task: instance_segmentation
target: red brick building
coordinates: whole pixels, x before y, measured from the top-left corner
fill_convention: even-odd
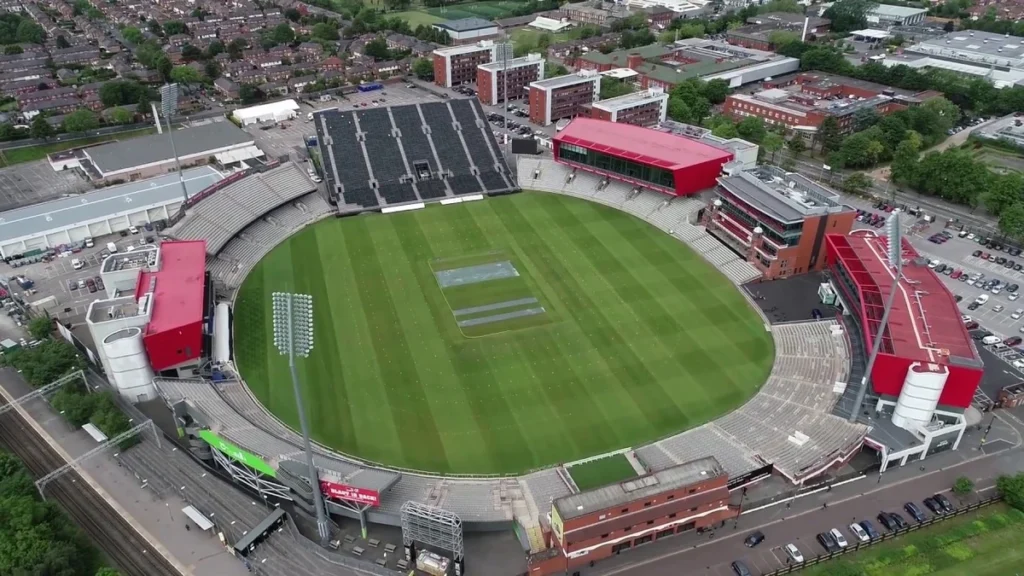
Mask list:
[[[544,79],[544,60],[541,54],[531,53],[526,56],[509,60],[505,62],[496,61],[477,66],[477,92],[479,100],[486,105],[494,105],[511,100],[524,98],[528,96],[530,83]]]
[[[649,89],[595,102],[590,108],[592,118],[647,127],[655,126],[666,119],[667,111],[668,94],[662,89]]]
[[[634,479],[557,499],[551,504],[550,549],[531,556],[528,560],[529,576],[570,573],[575,569],[609,557],[623,551],[674,535],[722,525],[726,520],[737,517],[740,509],[729,504],[728,475],[714,457],[706,457]]]
[[[481,64],[485,64],[494,60],[495,52],[495,44],[491,41],[482,41],[474,44],[462,45],[436,49],[432,54],[434,69],[434,81],[436,85],[447,88],[463,84],[475,82],[477,78],[477,67]]]
[[[542,126],[547,126],[561,119],[588,115],[588,107],[600,97],[600,74],[585,70],[577,73],[536,81],[529,85],[529,111],[531,121]]]

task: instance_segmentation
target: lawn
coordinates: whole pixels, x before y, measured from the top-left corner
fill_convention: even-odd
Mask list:
[[[611,456],[572,466],[568,470],[571,477],[581,491],[585,491],[636,477],[636,472],[625,456],[621,454]]]
[[[491,20],[503,18],[510,16],[513,10],[521,6],[521,2],[506,0],[485,1],[462,3],[445,7],[426,8],[425,11],[444,20],[451,20],[474,17]]]
[[[549,36],[552,44],[568,41],[572,36],[570,32],[553,33],[529,28],[519,28],[511,31],[509,35],[513,45],[525,45],[532,48],[538,46],[538,40],[543,36]]]
[[[1024,563],[1024,541],[1020,536],[1024,528],[1024,513],[1004,505],[995,505],[958,517],[846,556],[800,571],[801,575],[813,576],[852,575],[877,576],[1003,576],[1019,574]]]
[[[639,219],[604,206],[558,195],[525,193],[448,206],[432,205],[423,210],[328,220],[305,229],[277,247],[257,265],[241,287],[235,307],[236,360],[242,374],[257,397],[288,424],[297,424],[287,364],[273,349],[269,300],[273,291],[292,290],[314,295],[316,350],[298,365],[315,438],[341,451],[385,464],[446,473],[515,473],[641,444],[706,422],[744,403],[766,379],[774,356],[770,336],[734,286],[690,248]],[[467,333],[463,320],[483,317],[484,323]],[[517,314],[531,308],[533,316]]]
[[[981,146],[975,150],[975,156],[978,160],[986,163],[990,166],[992,170],[1002,173],[1011,172],[1024,172],[1024,155],[1019,154],[999,148],[988,146]]]
[[[149,134],[156,132],[155,128],[147,128],[139,130],[95,137],[63,141],[40,145],[6,149],[0,152],[0,167],[8,166],[21,163],[45,159],[48,154],[104,142],[128,139]]]
[[[420,10],[410,10],[408,11],[396,12],[387,14],[388,17],[398,17],[404,19],[414,29],[421,24],[428,26],[446,19]]]

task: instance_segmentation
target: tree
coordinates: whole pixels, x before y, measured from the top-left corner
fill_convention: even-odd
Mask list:
[[[204,65],[204,73],[211,81],[217,79],[221,74],[221,69],[218,63],[213,60],[208,60]]]
[[[127,104],[137,103],[140,93],[146,91],[138,82],[127,80],[115,80],[104,83],[99,92],[100,98],[105,107],[112,107]]]
[[[832,31],[837,32],[848,32],[867,28],[867,15],[878,3],[870,0],[838,0],[822,15],[832,21]]]
[[[134,114],[128,109],[122,107],[112,108],[109,114],[110,122],[119,125],[123,125],[132,123],[134,119]]]
[[[53,136],[54,132],[53,128],[43,115],[39,113],[32,121],[30,128],[30,134],[32,138],[46,140]]]
[[[712,130],[712,134],[715,136],[726,139],[739,137],[736,125],[729,123],[721,123]]]
[[[79,133],[89,131],[97,128],[99,124],[97,117],[93,112],[87,109],[81,108],[69,114],[65,118],[63,123],[65,131],[70,132]]]
[[[748,141],[759,144],[766,134],[766,129],[764,125],[764,121],[759,117],[755,116],[747,116],[736,125],[736,129],[740,137]]]
[[[150,32],[155,35],[159,36],[163,36],[163,29],[158,21],[154,19],[150,19],[147,23],[147,27]]]
[[[205,53],[207,59],[213,59],[217,55],[225,51],[226,47],[220,40],[213,40],[207,47]]]
[[[836,151],[840,148],[843,139],[840,126],[836,118],[832,116],[828,116],[822,123],[817,134],[817,138],[822,154],[825,154]]]
[[[302,15],[297,9],[293,8],[286,8],[283,13],[284,17],[293,22],[297,22],[301,19]]]
[[[125,27],[121,32],[122,37],[128,42],[134,45],[140,44],[144,39],[142,32],[136,27]]]
[[[145,115],[150,113],[150,107],[151,99],[149,93],[144,90],[139,93],[137,103],[137,109],[140,114]]]
[[[801,134],[797,133],[786,142],[786,146],[790,151],[793,157],[801,154],[807,150],[807,146],[806,142]]]
[[[689,108],[681,99],[675,98],[670,98],[667,105],[667,116],[673,120],[686,123],[691,121],[692,113]]]
[[[606,76],[602,76],[600,80],[600,90],[601,98],[604,99],[616,97],[631,93],[634,87],[630,84],[617,79]]]
[[[177,66],[172,69],[170,73],[170,79],[175,82],[185,85],[197,84],[202,82],[202,74],[194,68],[190,66]]]
[[[162,54],[158,56],[154,62],[154,67],[161,75],[165,80],[170,78],[170,74],[173,68],[173,65],[170,60],[166,55]]]
[[[182,48],[181,53],[182,59],[187,62],[191,62],[201,60],[204,58],[204,53],[201,49],[190,44],[185,44]]]
[[[882,117],[880,113],[874,108],[862,108],[854,111],[854,132],[860,132],[869,129],[880,121]]]
[[[20,370],[26,381],[34,387],[39,387],[54,381],[73,371],[82,369],[84,364],[75,347],[63,340],[50,338],[38,346],[31,348],[24,348],[5,355],[0,362]]]
[[[112,568],[106,567],[102,567],[96,572],[95,576],[122,576],[120,572]]]
[[[844,178],[844,179],[841,185],[843,190],[849,193],[859,195],[864,193],[869,189],[870,189],[873,183],[872,179],[862,172],[855,172]]]
[[[30,20],[26,19],[21,21],[16,30],[16,34],[17,42],[22,43],[42,44],[45,38],[45,30],[39,25]]]
[[[51,403],[55,409],[62,413],[66,420],[74,426],[79,427],[89,422],[94,411],[93,396],[82,394],[80,390],[71,386],[66,386],[58,391],[51,400]]]
[[[339,40],[338,32],[336,28],[327,23],[319,23],[314,25],[312,29],[311,36],[315,39],[330,41]]]
[[[990,184],[986,190],[981,193],[981,201],[992,215],[999,216],[1007,207],[1024,201],[1022,194],[1024,190],[1024,177],[1016,173],[1010,173],[1003,175],[994,175],[990,180]]]
[[[419,58],[413,62],[412,69],[413,73],[419,78],[425,80],[432,79],[434,75],[434,70],[432,61],[426,58]]]
[[[1019,202],[1004,209],[999,217],[998,226],[999,230],[1004,234],[1014,239],[1019,240],[1024,239],[1024,203]]]
[[[962,501],[964,497],[973,492],[975,486],[973,481],[969,478],[965,476],[960,476],[955,481],[952,489],[954,494]]]
[[[800,41],[800,35],[795,32],[784,30],[777,30],[770,33],[768,37],[769,43],[776,48],[784,46],[788,44]]]
[[[41,316],[32,319],[28,325],[29,334],[36,340],[42,340],[49,337],[53,329],[53,320],[47,316]]]
[[[57,48],[62,49],[69,48],[70,44],[64,36],[65,35],[58,35],[55,40],[55,45],[56,43]]]
[[[250,84],[242,84],[239,90],[240,98],[244,104],[249,104],[261,101],[263,100],[265,96],[259,88]]]
[[[912,135],[899,143],[895,150],[890,167],[891,178],[893,182],[904,182],[908,183],[916,180],[915,176],[920,152],[921,140],[914,132]]]
[[[240,37],[232,40],[227,46],[227,50],[232,60],[237,60],[241,59],[243,51],[248,48],[248,43],[246,39]]]
[[[169,21],[163,24],[163,30],[166,35],[171,36],[171,35],[184,34],[188,31],[187,27],[184,22],[178,21]]]
[[[24,51],[22,47],[16,44],[12,45],[5,46],[3,51],[4,55],[15,55],[22,54]]]
[[[1018,473],[1012,476],[1006,475],[998,477],[996,488],[1003,497],[1005,502],[1012,507],[1018,510],[1024,511],[1024,473]]]
[[[277,44],[289,44],[293,42],[295,38],[295,33],[290,24],[286,23],[281,23],[274,28],[271,33],[271,37]]]
[[[775,162],[776,153],[784,146],[785,141],[781,135],[773,132],[767,132],[762,139],[760,145],[766,154],[771,154],[771,162]]]
[[[703,92],[704,97],[712,104],[717,105],[723,103],[728,95],[729,91],[729,85],[726,80],[716,79],[707,82],[704,87]]]
[[[366,44],[363,49],[363,53],[367,56],[373,57],[374,59],[379,61],[391,59],[391,53],[387,46],[386,41],[382,38],[378,37]]]

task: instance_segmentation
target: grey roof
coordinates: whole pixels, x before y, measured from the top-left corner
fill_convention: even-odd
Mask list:
[[[454,20],[448,20],[440,22],[434,24],[434,26],[451,30],[457,32],[462,32],[475,30],[485,28],[496,27],[495,23],[481,18],[473,17]]]
[[[148,206],[172,204],[182,198],[177,172],[151,179],[107,188],[81,195],[33,205],[0,213],[0,242],[66,229],[82,223],[108,217],[129,210],[138,210]],[[187,192],[191,197],[224,177],[212,168],[205,166],[187,170],[183,174]]]
[[[731,176],[719,178],[719,182],[722,187],[755,209],[783,223],[800,223],[806,216],[817,216],[851,209],[838,202],[836,193],[797,174],[789,173],[775,167],[765,166],[751,171],[747,171]],[[804,202],[798,201],[795,196],[803,194]]]
[[[675,466],[634,479],[557,499],[553,503],[562,519],[566,520],[656,495],[718,476],[726,474],[719,462],[712,455]]]
[[[590,82],[599,81],[601,77],[600,74],[594,73],[589,74],[581,73],[570,74],[549,78],[532,82],[530,86],[535,86],[539,88],[550,88],[548,89],[560,88]]]
[[[101,173],[105,175],[148,164],[171,160],[173,156],[171,145],[167,134],[154,134],[86,149],[85,153]],[[200,155],[207,151],[243,144],[255,144],[253,137],[228,121],[221,121],[174,131],[174,145],[179,157]]]

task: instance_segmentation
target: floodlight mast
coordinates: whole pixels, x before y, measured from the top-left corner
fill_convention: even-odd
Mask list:
[[[301,394],[295,361],[295,356],[307,358],[314,345],[313,331],[312,300],[311,295],[280,292],[275,292],[272,296],[273,324],[275,345],[281,354],[288,356],[289,366],[306,455],[313,498],[313,503],[316,513],[318,530],[322,546],[328,546],[330,531],[324,503],[319,484],[319,479],[313,459],[307,419]]]
[[[884,306],[882,318],[877,332],[874,336],[872,347],[849,419],[852,424],[856,421],[866,394],[868,384],[873,366],[878,356],[891,310],[894,303],[899,281],[902,274],[902,237],[898,217],[899,212],[897,208],[889,217],[886,223],[886,234],[888,241],[887,256],[889,260],[887,267],[891,268],[894,278],[889,295]],[[870,329],[865,325],[864,330]]]

